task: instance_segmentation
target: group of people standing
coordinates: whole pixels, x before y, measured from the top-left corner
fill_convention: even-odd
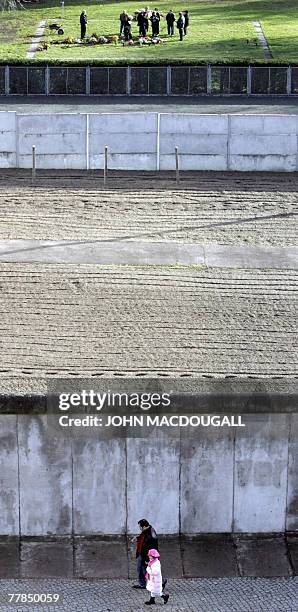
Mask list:
[[[181,41],[186,34],[189,26],[189,11],[180,12],[177,21],[174,13],[171,9],[165,16],[156,8],[152,10],[147,7],[138,11],[135,16],[131,16],[124,10],[120,15],[120,38],[123,34],[125,40],[132,40],[132,21],[136,20],[139,30],[139,35],[144,38],[149,35],[149,28],[151,24],[153,38],[159,36],[160,30],[160,20],[165,17],[167,25],[168,35],[173,37],[174,33],[175,22],[179,33],[180,39]]]
[[[167,27],[169,36],[174,36],[174,27],[175,21],[178,31],[179,31],[180,41],[182,41],[184,36],[187,35],[188,28],[190,22],[188,9],[183,12],[180,12],[177,21],[175,15],[171,9],[166,16]]]
[[[165,17],[156,7],[153,11],[147,7],[138,11],[134,16],[130,16],[124,9],[120,15],[120,37],[124,36],[124,40],[128,41],[132,40],[132,21],[136,20],[139,30],[140,37],[145,38],[149,35],[149,29],[150,23],[152,30],[152,38],[158,37],[160,32],[160,20]],[[190,20],[188,11],[180,12],[177,21],[175,14],[172,10],[170,10],[165,16],[167,27],[168,35],[173,37],[174,33],[175,23],[179,33],[180,41],[182,41],[188,30]],[[85,39],[87,24],[87,15],[85,10],[83,10],[80,16],[81,36],[81,40]]]

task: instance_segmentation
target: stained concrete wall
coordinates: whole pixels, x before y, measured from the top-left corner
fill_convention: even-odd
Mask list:
[[[175,146],[179,146],[180,170],[290,171],[298,170],[298,117],[289,115],[209,115],[174,113],[108,113],[88,114],[74,113],[34,115],[0,111],[0,168],[30,168],[32,161],[32,145],[36,147],[38,169],[102,169],[104,162],[104,147],[108,146],[108,164],[111,169],[132,170],[173,170],[175,166]]]
[[[297,452],[297,414],[258,414],[243,416],[246,428],[232,429],[206,428],[197,433],[157,430],[145,438],[116,438],[104,440],[87,432],[84,436],[71,439],[61,430],[50,428],[44,415],[1,415],[0,462],[0,535],[48,536],[53,535],[91,535],[135,533],[138,519],[146,515],[157,527],[160,534],[227,532],[267,532],[298,531],[297,495],[298,487]]]

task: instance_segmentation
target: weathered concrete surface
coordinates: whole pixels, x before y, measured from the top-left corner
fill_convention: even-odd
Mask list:
[[[2,368],[2,375],[57,376],[88,376],[106,373],[161,376],[166,375],[265,377],[280,376],[290,378],[298,374],[297,353],[295,349],[296,320],[295,288],[298,274],[291,270],[202,269],[198,267],[100,267],[95,265],[23,264],[3,264],[0,269],[1,300]]]
[[[74,534],[113,534],[124,533],[126,529],[126,513],[125,506],[126,484],[125,440],[98,440],[96,436],[90,436],[86,439],[73,439],[73,508]]]
[[[0,417],[0,462],[1,466],[0,477],[0,534],[4,534],[10,536],[19,535],[19,495],[18,472],[18,452],[17,429],[17,417],[13,415]]]
[[[252,537],[251,534],[207,534],[192,536],[164,536],[159,538],[159,547],[161,554],[163,573],[165,578],[198,577],[257,576],[275,577],[295,575],[298,571],[298,539],[296,534],[287,536],[286,541],[283,537],[270,534]],[[38,577],[113,578],[129,577],[136,579],[135,543],[131,544],[125,537],[103,537],[87,538],[78,536],[65,538],[24,538],[20,544],[18,538],[0,538],[0,578],[9,577]]]
[[[161,96],[148,97],[144,96],[75,96],[71,96],[71,102],[69,96],[57,95],[49,97],[41,96],[24,96],[18,95],[8,97],[0,96],[0,109],[8,111],[14,110],[23,114],[26,110],[29,114],[72,112],[79,112],[98,113],[99,109],[101,113],[138,112],[157,112],[161,113],[168,112],[197,114],[198,112],[203,113],[228,114],[232,113],[239,114],[281,114],[293,115],[298,114],[298,102],[296,97],[282,96],[275,97],[269,95],[245,98],[241,96],[223,97],[177,96],[173,97]]]
[[[287,548],[288,546],[289,555],[291,563],[291,568],[294,574],[294,575],[298,575],[298,534],[296,533],[287,536]]]
[[[183,538],[181,544],[183,569],[185,577],[201,577],[234,576],[238,575],[236,553],[232,538],[225,536],[220,536],[216,537]]]
[[[188,431],[181,434],[181,529],[183,533],[191,533],[230,532],[232,528],[233,512],[233,465],[234,459],[233,438],[234,434],[232,430],[227,431],[223,429],[204,428],[193,433]],[[217,503],[220,498],[221,504]]]
[[[154,242],[154,243],[135,241],[108,242],[104,241],[83,242],[23,240],[0,240],[0,262],[30,262],[55,263],[81,263],[126,265],[173,265],[177,264],[188,265],[197,265],[202,264],[208,267],[226,268],[230,267],[268,269],[298,269],[298,247],[269,247],[265,248],[253,246],[240,245],[236,247],[212,244],[184,244],[172,242]]]
[[[288,475],[288,485],[287,508],[287,516],[286,529],[289,531],[298,531],[298,414],[293,414],[291,422],[289,441]]]
[[[291,569],[288,558],[286,545],[284,537],[266,538],[257,537],[254,539],[247,537],[243,538],[236,536],[237,556],[241,576],[259,576],[263,577],[282,576],[287,576],[291,575]]]
[[[16,537],[9,537],[3,538],[3,536],[0,540],[0,579],[7,578],[18,578],[19,576],[20,563],[19,562],[19,539]]]
[[[161,555],[162,563],[162,567],[163,577],[168,579],[177,577],[183,575],[183,568],[181,550],[181,543],[180,538],[176,537],[159,537],[159,550]]]
[[[128,577],[128,559],[125,539],[120,540],[113,542],[76,540],[75,551],[75,577],[92,578],[121,578]]]
[[[104,162],[104,147],[108,145],[108,165],[110,169],[154,171],[175,169],[175,145],[179,148],[180,170],[202,170],[223,171],[227,170],[248,171],[278,171],[295,172],[297,168],[297,127],[296,116],[277,115],[278,126],[282,125],[282,132],[275,130],[274,116],[242,115],[242,125],[234,121],[235,115],[214,114],[148,113],[114,113],[90,114],[84,113],[18,114],[16,118],[15,135],[15,143],[13,151],[0,153],[0,167],[5,167],[32,168],[32,145],[36,146],[37,167],[45,169],[102,169]],[[4,121],[10,114],[1,110]],[[271,126],[271,131],[265,129],[265,122]]]
[[[292,246],[297,244],[298,179],[296,174],[288,175],[271,173],[189,173],[182,175],[180,185],[176,187],[172,173],[142,173],[112,173],[105,188],[100,173],[64,172],[38,172],[37,186],[32,186],[30,176],[22,171],[2,171],[0,175],[0,239],[19,239],[70,240],[112,242],[126,240],[134,241],[175,242],[227,245],[256,245],[265,249],[269,246]]]
[[[246,422],[246,428],[238,430],[236,434],[235,455],[234,513],[234,521],[233,532],[248,532],[252,533],[265,531],[276,532],[281,532],[285,530],[287,484],[288,439],[290,423],[286,415],[272,415],[267,419],[260,415],[256,415],[252,418],[248,416]],[[266,529],[263,528],[266,522]]]
[[[22,578],[31,578],[36,577],[40,578],[55,577],[66,577],[70,578],[73,577],[73,548],[71,543],[67,540],[62,540],[50,542],[24,540],[21,544],[20,569],[20,574]]]
[[[138,520],[147,516],[150,508],[150,520],[153,525],[157,525],[160,532],[164,534],[179,533],[179,481],[180,461],[179,438],[168,438],[166,431],[155,431],[145,439],[127,439],[127,503],[128,533],[135,533]],[[158,499],[158,504],[153,501]]]
[[[205,257],[204,262],[208,267],[228,267],[253,268],[264,269],[262,268],[296,269],[298,266],[298,247],[269,248],[246,246],[245,245],[233,246],[213,245],[205,245],[204,250]]]
[[[71,453],[70,446],[62,430],[54,432],[48,425],[46,416],[37,416],[33,417],[22,415],[19,419],[19,461],[21,529],[22,535],[69,534],[72,530],[72,499],[71,466]]]

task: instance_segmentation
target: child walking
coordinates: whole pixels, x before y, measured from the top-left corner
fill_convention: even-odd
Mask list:
[[[170,596],[163,593],[163,585],[161,569],[161,565],[159,559],[160,556],[158,551],[155,549],[150,549],[148,553],[149,561],[147,567],[146,580],[147,582],[146,587],[150,594],[150,600],[144,603],[147,605],[155,605],[155,597],[161,597],[166,605]]]

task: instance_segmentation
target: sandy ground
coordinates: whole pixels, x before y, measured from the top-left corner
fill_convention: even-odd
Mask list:
[[[296,272],[276,270],[206,269],[198,267],[154,267],[34,264],[0,264],[1,301],[0,306],[0,328],[2,363],[0,376],[17,375],[68,376],[81,374],[87,376],[108,373],[118,374],[191,375],[223,376],[290,377],[298,374],[295,334],[297,329]]]
[[[0,239],[69,239],[86,240],[91,239],[113,240],[122,239],[137,240],[235,244],[281,245],[285,246],[297,244],[298,174],[244,173],[190,173],[183,175],[180,185],[176,185],[172,173],[162,174],[157,177],[152,174],[130,174],[112,173],[105,188],[100,174],[40,172],[35,186],[31,187],[29,174],[23,171],[9,173],[2,170],[0,177]]]

